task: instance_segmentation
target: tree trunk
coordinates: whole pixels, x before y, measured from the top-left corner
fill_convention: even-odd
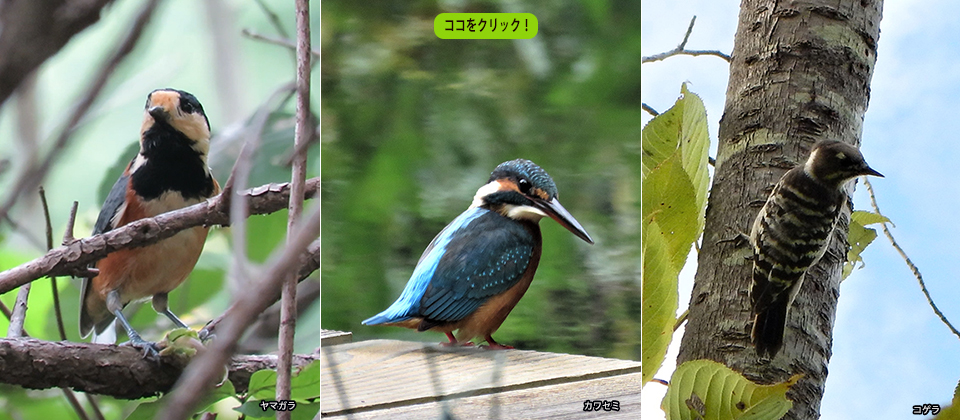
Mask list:
[[[846,255],[846,235],[850,209],[846,207],[825,256],[809,271],[800,292],[789,313],[783,348],[772,361],[760,364],[750,340],[751,313],[749,299],[752,263],[744,258],[750,246],[736,239],[738,234],[747,232],[776,181],[789,169],[804,161],[814,141],[832,139],[859,145],[863,118],[869,99],[869,85],[875,64],[882,0],[800,1],[742,0],[725,108],[720,124],[719,143],[715,174],[706,216],[706,224],[685,333],[682,340],[678,363],[701,358],[716,360],[744,373],[751,380],[766,383],[782,381],[799,372],[806,376],[787,394],[795,403],[785,419],[817,419],[831,350],[841,267]]]

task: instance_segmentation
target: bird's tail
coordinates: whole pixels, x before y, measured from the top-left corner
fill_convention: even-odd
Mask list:
[[[93,332],[91,339],[91,343],[108,344],[115,344],[117,339],[117,321],[114,317],[104,329],[97,328]]]
[[[751,338],[755,346],[758,356],[772,358],[778,353],[782,346],[788,305],[782,305],[772,304],[755,316],[753,328],[751,332]]]

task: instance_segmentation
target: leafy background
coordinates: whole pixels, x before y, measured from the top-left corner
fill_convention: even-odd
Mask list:
[[[295,63],[288,49],[241,36],[242,28],[277,38],[278,32],[256,2],[237,0],[171,0],[162,2],[136,48],[116,72],[44,182],[52,218],[54,243],[60,243],[72,201],[79,201],[76,237],[89,236],[106,192],[135,153],[146,94],[156,88],[173,87],[194,93],[204,106],[214,132],[210,162],[216,178],[223,184],[228,176],[250,117],[278,87],[294,79]],[[77,36],[39,69],[36,91],[39,138],[48,139],[57,132],[105,58],[124,35],[143,2],[131,0],[118,0],[104,10],[100,21]],[[196,329],[224,311],[234,293],[244,289],[225,278],[230,260],[230,230],[213,228],[196,271],[170,297],[170,308]],[[265,130],[250,185],[289,181],[290,172],[283,162],[292,150],[294,104],[290,101],[282,105],[272,104],[273,112]],[[17,203],[12,217],[27,233],[12,229],[8,223],[0,224],[0,271],[42,255],[33,238],[43,238],[43,216],[35,194]],[[74,414],[59,390],[27,391],[15,386],[0,385],[0,419],[75,418]],[[282,242],[286,232],[286,212],[250,218],[248,256],[254,261],[262,261]],[[24,328],[34,337],[59,341],[48,279],[35,281]],[[10,159],[13,168],[0,175],[0,191],[6,193],[25,158],[18,139],[16,106],[14,97],[0,111],[0,157]],[[320,346],[320,307],[316,303],[299,314],[295,352],[308,353]],[[68,340],[80,341],[77,330],[80,280],[60,278],[58,283]],[[132,317],[133,324],[147,340],[159,340],[172,325],[146,305]],[[286,34],[295,34],[294,2],[265,2],[279,17]],[[101,397],[101,406],[107,418],[121,418],[138,404]],[[307,177],[320,175],[319,146],[309,152]],[[322,37],[320,12],[316,5],[312,13],[313,43],[318,48]],[[236,417],[237,400],[224,400],[217,408],[221,418]],[[315,68],[312,89],[313,109],[320,110],[320,70]],[[256,340],[268,346],[245,346],[248,351],[263,353],[275,350],[276,340]],[[17,293],[11,292],[0,297],[7,306],[12,306]],[[7,320],[0,317],[0,331],[7,331]],[[307,282],[319,283],[319,275]],[[132,314],[134,304],[124,312]],[[309,203],[308,212],[317,206]]]
[[[530,41],[490,40],[440,40],[432,33],[434,15],[447,10],[444,2],[327,2],[323,8],[322,125],[323,228],[322,300],[323,328],[352,331],[355,339],[388,338],[434,342],[446,341],[442,335],[388,327],[366,327],[359,322],[387,307],[399,295],[425,246],[445,225],[468,207],[474,194],[498,163],[519,157],[531,159],[551,174],[558,186],[561,202],[586,228],[598,244],[589,246],[549,219],[543,221],[544,249],[536,280],[494,338],[518,348],[639,359],[639,142],[642,127],[638,75],[640,59],[639,6],[632,2],[563,1],[521,4],[516,11],[492,2],[472,2],[459,12],[532,12],[539,20],[539,34]]]
[[[957,180],[956,161],[960,148],[956,138],[960,73],[952,70],[960,67],[956,51],[960,44],[955,1],[945,0],[885,1],[877,63],[871,86],[870,106],[863,121],[862,150],[868,162],[887,177],[872,180],[882,212],[896,224],[893,234],[920,269],[930,291],[942,311],[956,325],[960,319],[960,289],[956,282],[958,267],[956,239],[960,233],[960,225],[954,221],[960,198],[956,191]],[[934,315],[902,259],[881,236],[862,254],[866,265],[842,282],[828,379],[820,413],[824,419],[901,419],[911,417],[913,404],[949,404],[960,377],[960,343]],[[686,48],[732,51],[740,2],[735,0],[666,2],[642,0],[643,55],[650,55],[671,50],[680,42],[693,14],[698,18]],[[707,110],[711,139],[716,139],[729,75],[727,62],[715,57],[675,57],[659,63],[643,65],[642,84],[643,101],[662,112],[676,100],[678,86],[687,81],[690,89],[702,97]],[[643,419],[664,418],[659,406],[666,388],[652,383],[643,389]],[[690,265],[681,273],[679,313],[686,309],[694,273]],[[869,198],[861,182],[853,198],[855,209],[869,209]],[[673,348],[658,378],[667,379],[677,352]]]

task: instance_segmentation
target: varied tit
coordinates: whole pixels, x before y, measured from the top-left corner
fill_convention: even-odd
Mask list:
[[[212,175],[207,163],[210,140],[209,122],[199,101],[190,93],[173,89],[159,89],[148,94],[140,136],[140,150],[111,189],[96,222],[93,234],[100,234],[140,219],[151,217],[198,203],[218,194],[221,188]],[[151,297],[154,309],[168,317],[177,327],[186,328],[185,324],[168,309],[167,295],[185,280],[197,262],[207,236],[208,228],[200,226],[188,229],[152,245],[113,252],[96,263],[97,276],[83,280],[80,310],[80,333],[84,338],[94,331],[96,337],[104,333],[116,318],[126,331],[132,344],[150,354],[156,354],[155,346],[141,338],[123,315],[122,310],[129,302]]]

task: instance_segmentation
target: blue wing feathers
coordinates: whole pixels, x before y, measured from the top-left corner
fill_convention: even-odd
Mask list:
[[[420,315],[420,302],[428,286],[433,278],[438,263],[445,253],[445,248],[457,232],[474,220],[490,211],[479,208],[471,208],[460,215],[444,228],[433,240],[422,255],[410,279],[399,297],[392,305],[382,312],[362,322],[365,326],[404,321]]]
[[[457,321],[471,314],[491,297],[504,292],[516,284],[529,264],[535,243],[534,235],[520,224],[492,212],[471,223],[470,228],[455,236],[447,246],[445,253],[437,265],[433,279],[425,292],[420,310],[427,318],[442,321]],[[441,300],[437,296],[448,297]]]
[[[490,298],[511,288],[519,281],[529,264],[536,240],[535,235],[521,224],[485,209],[473,208],[463,213],[438,234],[424,253],[400,297],[387,310],[362,322],[367,325],[398,322],[418,317],[436,321],[453,322],[466,318]]]

